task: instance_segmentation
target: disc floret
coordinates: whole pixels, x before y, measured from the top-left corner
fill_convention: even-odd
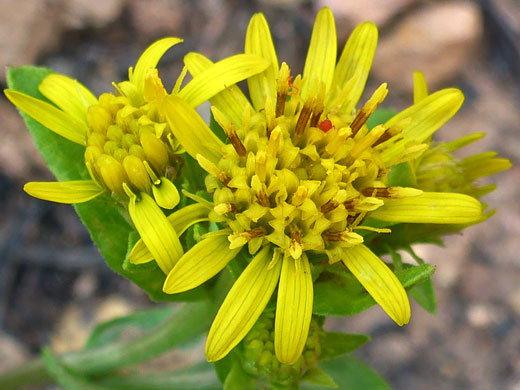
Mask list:
[[[383,162],[379,152],[374,146],[386,132],[381,125],[369,131],[365,123],[388,92],[385,84],[379,87],[363,108],[353,116],[342,113],[324,115],[325,85],[317,81],[304,98],[301,93],[301,76],[292,83],[288,66],[284,62],[280,69],[277,85],[277,97],[275,102],[267,102],[265,111],[252,113],[248,112],[239,129],[214,106],[213,114],[228,136],[230,143],[225,146],[221,160],[215,166],[201,155],[196,157],[212,177],[207,180],[208,191],[213,192],[215,206],[209,218],[215,222],[224,222],[233,230],[229,237],[231,249],[247,244],[252,255],[265,243],[275,244],[284,254],[298,260],[305,251],[329,252],[339,247],[350,247],[364,242],[362,236],[356,233],[365,215],[383,205],[385,199],[421,194],[418,190],[386,187],[388,169]],[[322,129],[324,121],[331,126],[326,131]]]

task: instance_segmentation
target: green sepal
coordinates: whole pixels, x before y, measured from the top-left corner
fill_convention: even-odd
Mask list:
[[[413,171],[408,162],[403,162],[393,166],[388,174],[388,186],[391,187],[399,186],[400,187],[417,187],[417,183],[416,178]]]
[[[427,311],[432,314],[436,314],[437,305],[435,292],[433,280],[431,278],[427,278],[427,279],[420,283],[416,284],[413,288],[409,290],[409,294],[421,307]]]
[[[335,359],[322,362],[319,367],[328,373],[338,386],[337,388],[341,390],[390,390],[390,386],[386,383],[384,379],[371,368],[360,361],[350,356],[343,356]],[[317,390],[315,385],[310,386],[303,383],[302,389]]]
[[[84,203],[73,205],[83,224],[87,227],[93,241],[112,270],[131,280],[148,293],[151,299],[158,301],[175,301],[185,298],[178,295],[167,295],[162,292],[162,286],[165,276],[157,269],[144,269],[140,272],[132,272],[128,269],[123,269],[123,262],[126,257],[129,234],[134,230],[122,215],[116,202],[109,195],[104,195]],[[60,181],[84,179],[91,179],[84,163],[84,155],[85,147],[72,142],[54,133],[23,113],[21,113],[39,151],[55,177]],[[54,72],[49,69],[29,66],[17,68],[9,68],[7,74],[7,83],[10,88],[50,103],[38,90],[38,86],[45,77]]]
[[[349,334],[338,332],[326,332],[324,338],[321,342],[322,353],[319,358],[322,360],[326,360],[333,359],[351,352],[357,349],[369,341],[370,341],[370,336],[361,334]]]
[[[326,388],[338,388],[339,386],[329,374],[322,369],[318,368],[314,368],[307,371],[301,381],[314,385],[319,386]]]
[[[342,269],[341,271],[331,275],[331,279],[320,281],[315,284],[314,295],[313,313],[318,315],[331,316],[349,316],[357,314],[373,306],[375,302],[353,275]],[[401,270],[394,272],[397,277],[405,289],[409,289],[426,278],[432,275],[435,271],[435,267],[428,264],[406,267]]]
[[[249,375],[243,370],[239,361],[236,358],[232,366],[230,371],[226,378],[224,383],[223,390],[256,390],[257,388],[254,378]]]

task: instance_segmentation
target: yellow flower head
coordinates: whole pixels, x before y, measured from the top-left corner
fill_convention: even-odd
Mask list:
[[[403,325],[410,320],[410,306],[406,292],[392,271],[365,245],[359,231],[365,229],[386,233],[390,229],[376,229],[363,225],[368,217],[390,222],[429,223],[468,223],[481,218],[481,204],[468,195],[441,193],[425,193],[413,188],[388,187],[387,175],[394,164],[415,158],[428,147],[423,143],[458,110],[463,100],[463,94],[455,89],[446,89],[431,95],[372,130],[367,129],[366,122],[387,94],[386,84],[381,85],[359,110],[355,109],[362,94],[373,58],[377,41],[377,27],[372,23],[363,23],[354,30],[336,65],[336,34],[333,14],[325,7],[317,16],[302,76],[292,76],[288,64],[279,65],[266,21],[261,14],[253,15],[247,32],[245,52],[265,57],[271,64],[265,71],[248,79],[252,105],[237,87],[229,88],[212,98],[214,116],[227,135],[230,144],[222,143],[188,105],[175,96],[168,97],[164,104],[165,115],[176,138],[209,174],[205,184],[213,195],[209,219],[224,226],[222,230],[211,233],[181,257],[166,279],[164,292],[177,293],[196,287],[217,273],[245,246],[254,257],[230,290],[211,327],[205,354],[210,361],[221,359],[244,338],[278,288],[274,335],[274,350],[279,361],[290,365],[297,361],[305,346],[312,314],[313,286],[309,253],[326,255],[331,263],[341,261],[396,323]],[[196,54],[186,56],[187,67],[195,76],[212,64],[209,60]]]
[[[98,99],[85,87],[75,80],[63,75],[53,74],[46,77],[39,86],[40,91],[52,104],[12,90],[5,91],[7,97],[21,110],[54,132],[75,143],[85,146],[85,165],[92,179],[48,183],[32,182],[25,185],[24,190],[31,195],[43,199],[63,203],[79,203],[88,201],[104,193],[108,193],[127,208],[132,221],[162,271],[166,274],[171,270],[183,252],[177,233],[161,209],[172,209],[179,203],[180,196],[172,181],[178,176],[183,161],[181,155],[184,151],[173,135],[162,110],[162,103],[167,94],[156,68],[158,62],[167,50],[183,40],[172,37],[159,40],[146,49],[137,62],[135,68],[129,68],[129,80],[114,84],[116,93],[104,93]],[[186,69],[181,74],[172,92],[191,107],[195,107],[227,86],[265,69],[266,61],[257,57],[246,55],[238,55],[216,64],[189,82],[180,90]]]

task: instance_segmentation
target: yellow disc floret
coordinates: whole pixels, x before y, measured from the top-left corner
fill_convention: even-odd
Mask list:
[[[288,66],[283,63],[278,76],[276,103],[268,98],[263,111],[245,114],[252,119],[243,121],[243,127],[238,129],[214,106],[213,111],[215,118],[223,128],[230,141],[225,147],[223,158],[216,165],[199,155],[199,164],[212,175],[205,181],[209,191],[214,193],[215,208],[209,217],[216,222],[226,222],[233,232],[229,237],[232,249],[248,243],[250,252],[255,253],[267,240],[297,260],[305,250],[332,251],[338,247],[350,247],[364,242],[362,236],[354,232],[367,213],[383,205],[383,199],[417,195],[422,191],[386,187],[388,170],[375,146],[383,141],[387,131],[380,125],[370,131],[365,124],[367,120],[387,94],[386,83],[378,88],[362,109],[354,115],[330,110],[326,118],[323,113],[325,104],[325,85],[315,82],[304,99],[301,93],[301,76],[292,81]]]

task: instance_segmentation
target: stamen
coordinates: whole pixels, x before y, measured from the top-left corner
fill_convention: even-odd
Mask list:
[[[313,98],[312,99],[308,99],[305,103],[299,115],[297,123],[294,132],[296,136],[300,137],[303,133],[306,127],[310,117],[312,113],[315,102]]]
[[[256,192],[256,196],[261,205],[265,207],[269,207],[270,209],[271,205],[267,194],[267,188],[265,184],[263,183],[261,183],[260,190]]]
[[[388,93],[387,84],[383,83],[374,93],[371,98],[367,101],[363,107],[357,114],[350,126],[354,136],[367,121],[374,112],[379,104],[383,101],[387,94]]]
[[[387,128],[383,134],[380,137],[373,145],[374,147],[394,137],[402,132],[404,128],[406,128],[409,124],[411,122],[412,118],[406,118],[397,123],[389,128]]]
[[[225,114],[220,111],[216,106],[212,106],[211,109],[213,115],[216,121],[221,127],[230,141],[238,155],[241,157],[247,156],[247,152],[245,147],[238,135],[235,128],[234,124],[227,118]]]
[[[247,156],[247,152],[245,147],[244,145],[238,136],[236,132],[235,128],[233,124],[232,123],[230,128],[225,128],[224,130],[227,136],[237,153],[240,157],[244,157]]]
[[[285,105],[291,83],[290,74],[290,70],[285,62],[280,66],[279,76],[277,80],[277,92],[276,113],[276,117],[281,117],[284,113]]]

